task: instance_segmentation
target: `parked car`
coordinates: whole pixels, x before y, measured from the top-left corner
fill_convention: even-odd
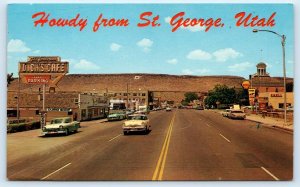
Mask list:
[[[57,134],[63,134],[67,135],[72,132],[77,132],[79,127],[80,127],[80,122],[76,121],[73,121],[71,117],[62,117],[60,118],[56,118],[52,119],[50,123],[46,124],[47,125],[42,128],[42,135]]]
[[[144,132],[146,134],[150,129],[151,131],[151,125],[149,124],[149,120],[147,116],[143,114],[132,114],[134,115],[129,115],[127,120],[123,123],[123,131],[124,135],[126,135],[130,132]]]
[[[172,110],[169,106],[168,108],[167,106],[166,111],[171,111]]]
[[[135,111],[133,110],[126,110],[125,114],[126,116],[126,118],[130,115],[134,114]]]
[[[126,114],[124,113],[112,113],[114,114],[109,114],[107,118],[108,121],[113,121],[122,120],[126,118]]]
[[[231,110],[228,114],[228,118],[233,119],[245,119],[246,117],[246,115],[243,111],[239,110]]]
[[[204,110],[204,107],[202,106],[198,106],[194,109],[199,110]]]
[[[227,109],[223,112],[222,113],[223,118],[224,117],[228,117],[228,115],[231,110],[232,109]]]

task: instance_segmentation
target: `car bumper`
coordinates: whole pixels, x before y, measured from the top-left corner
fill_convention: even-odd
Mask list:
[[[66,132],[66,130],[58,130],[56,131],[42,131],[42,133],[40,134],[44,135],[57,134],[65,134]]]
[[[120,120],[120,118],[107,118],[108,121],[115,121]]]
[[[122,129],[124,130],[122,131],[127,132],[135,132],[144,131],[148,129],[145,127],[131,127],[129,128],[127,127]]]
[[[245,117],[239,116],[234,116],[230,118],[234,119],[245,119]]]

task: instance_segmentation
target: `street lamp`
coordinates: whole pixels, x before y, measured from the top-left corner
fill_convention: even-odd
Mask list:
[[[282,48],[283,56],[283,70],[284,86],[284,125],[286,124],[287,118],[286,120],[287,115],[286,102],[286,75],[285,58],[285,43],[286,37],[285,35],[281,35],[273,31],[269,30],[265,30],[253,29],[254,34],[255,33],[263,31],[261,32],[267,32],[272,33],[280,37],[281,39]]]

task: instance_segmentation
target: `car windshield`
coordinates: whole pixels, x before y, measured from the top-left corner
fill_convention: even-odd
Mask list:
[[[129,116],[128,119],[131,120],[146,120],[146,116]]]
[[[53,119],[52,121],[51,119],[51,124],[58,124],[62,123],[63,119]]]

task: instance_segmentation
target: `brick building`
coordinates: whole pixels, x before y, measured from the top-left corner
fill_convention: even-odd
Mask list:
[[[284,92],[284,85],[283,78],[277,77],[271,77],[267,71],[267,66],[265,63],[261,62],[256,65],[258,71],[254,74],[249,76],[251,84],[251,88],[257,89],[256,90],[256,100],[259,105],[259,108],[263,109],[271,106],[275,109],[278,109],[283,108],[284,102],[283,96]],[[293,106],[294,104],[293,94],[292,92],[287,94],[287,105],[289,106]],[[293,80],[289,78],[288,77],[287,82],[293,82]]]

